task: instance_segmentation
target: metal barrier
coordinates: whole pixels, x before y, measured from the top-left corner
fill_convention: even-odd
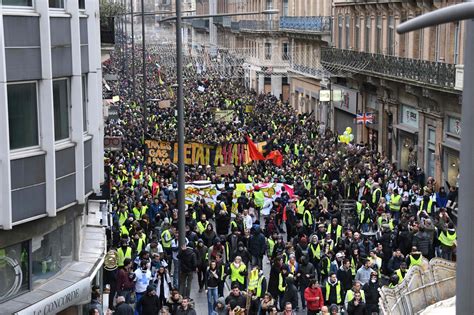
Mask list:
[[[379,302],[380,310],[382,314],[393,315],[411,315],[416,314],[431,305],[438,302],[455,296],[456,280],[456,263],[439,258],[434,258],[430,261],[425,259],[421,267],[417,266],[410,268],[402,282],[393,288],[383,287],[380,291],[381,296]]]

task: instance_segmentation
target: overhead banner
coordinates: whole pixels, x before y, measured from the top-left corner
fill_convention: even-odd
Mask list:
[[[249,155],[248,147],[247,143],[237,144],[210,145],[198,143],[185,143],[184,147],[185,155],[185,165],[209,165],[216,166],[231,165],[238,166],[248,164],[252,162]],[[149,139],[145,141],[147,149],[147,162],[159,165],[167,165],[171,163],[177,164],[178,160],[178,144]],[[256,144],[259,151],[263,152],[263,148],[267,142],[261,142]]]
[[[293,186],[280,183],[262,183],[258,184],[244,183],[239,183],[234,185],[232,214],[237,212],[237,200],[241,193],[245,193],[247,197],[250,197],[257,187],[263,192],[265,201],[261,214],[268,215],[273,205],[273,201],[277,198],[281,196],[284,186],[291,199],[293,196]],[[209,206],[213,209],[218,201],[216,200],[221,193],[221,189],[224,189],[223,185],[212,184],[208,181],[198,181],[185,185],[185,202],[188,206],[200,201],[203,198]]]

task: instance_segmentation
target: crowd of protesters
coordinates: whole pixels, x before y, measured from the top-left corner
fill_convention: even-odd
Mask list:
[[[151,49],[147,53],[148,97],[154,100],[171,100],[171,108],[160,108],[158,101],[147,101],[147,116],[143,116],[140,76],[136,78],[136,100],[132,99],[132,81],[116,55],[103,65],[104,74],[118,73],[118,80],[107,82],[112,94],[119,95],[118,118],[106,121],[105,135],[122,137],[123,150],[105,152],[105,165],[110,174],[110,194],[114,221],[109,247],[116,254],[118,269],[108,268],[104,282],[110,284],[109,305],[118,314],[195,314],[193,299],[208,299],[208,315],[271,314],[283,313],[289,315],[304,310],[309,314],[371,314],[379,312],[379,289],[384,285],[393,287],[402,282],[409,268],[437,256],[447,259],[455,259],[456,235],[452,214],[457,198],[457,187],[436,183],[412,163],[409,170],[400,170],[381,152],[372,151],[363,144],[338,142],[337,135],[309,114],[298,114],[287,104],[270,95],[259,94],[245,88],[240,78],[224,77],[212,68],[212,57],[207,66],[186,58],[185,75],[186,141],[209,144],[244,143],[247,135],[255,141],[267,141],[266,151],[281,150],[284,164],[278,167],[270,161],[260,161],[236,167],[234,174],[217,176],[214,165],[187,165],[186,182],[202,180],[225,185],[214,208],[202,200],[186,208],[186,246],[178,245],[177,170],[175,165],[159,166],[145,161],[144,138],[176,142],[175,96],[172,85],[177,79],[165,56]],[[262,207],[259,189],[241,195],[234,206],[232,185],[237,183],[284,183],[294,187],[291,193],[285,191],[275,200],[268,215],[259,215]],[[235,113],[231,122],[215,122],[215,109],[232,109]],[[198,293],[190,289],[196,280],[199,288]],[[244,111],[246,105],[253,105],[253,111]]]

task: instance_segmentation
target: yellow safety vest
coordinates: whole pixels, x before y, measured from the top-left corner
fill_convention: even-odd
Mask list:
[[[278,288],[279,292],[285,292],[286,287],[286,283],[284,278],[283,277],[282,273],[280,271],[279,276],[279,281]]]
[[[265,199],[264,195],[262,191],[258,191],[254,192],[254,197],[255,205],[260,208],[262,208],[264,205]]]
[[[167,249],[171,248],[171,243],[172,241],[171,236],[171,232],[168,230],[166,230],[161,233],[161,239],[163,248]],[[169,240],[169,241],[164,240],[166,235]]]
[[[125,225],[122,225],[120,228],[120,235],[121,237],[128,236],[129,236],[129,231]]]
[[[442,231],[439,236],[438,239],[441,243],[443,245],[447,247],[452,247],[454,244],[457,237],[455,230],[453,234],[452,234],[447,231]]]
[[[312,226],[313,224],[313,218],[311,212],[309,210],[305,210],[303,216],[303,225],[307,227]]]
[[[297,205],[297,213],[301,215],[303,215],[303,214],[305,210],[305,204],[306,200],[301,200],[303,201],[298,200],[296,203]]]
[[[268,238],[267,241],[267,256],[271,257],[272,256],[275,243],[272,238]]]
[[[230,267],[231,273],[230,278],[231,276],[231,282],[237,281],[242,284],[246,283],[245,282],[245,277],[239,273],[246,271],[246,268],[245,264],[241,263],[237,269],[234,264],[235,263],[231,263]]]
[[[356,210],[359,217],[362,209],[362,205],[361,203],[357,201],[356,204],[357,208],[356,206]]]
[[[264,279],[265,281],[265,276],[263,275],[260,277],[259,277],[257,285],[257,297],[262,297],[262,292],[263,293],[263,294],[266,293],[266,289],[265,288],[265,292],[263,292],[262,291],[262,284]]]
[[[346,294],[346,298],[347,302],[351,302],[354,298],[354,293],[352,289],[351,289],[349,290],[348,290]],[[360,291],[361,295],[361,299],[365,302],[365,294],[364,290],[361,289]]]
[[[389,206],[391,211],[400,211],[401,205],[400,203],[401,195],[394,196],[396,195],[392,194],[390,200],[390,204]]]
[[[120,226],[124,224],[126,221],[128,217],[128,211],[124,211],[126,212],[119,212],[119,224]]]
[[[356,274],[356,270],[357,268],[353,257],[351,257],[351,268],[350,266],[352,274],[354,277]]]
[[[313,257],[317,258],[319,261],[321,257],[321,247],[319,243],[316,245],[316,249],[313,243],[310,243],[309,247],[312,253]]]
[[[202,234],[206,229],[209,223],[207,220],[204,224],[200,221],[197,223],[198,233],[201,234]]]
[[[377,192],[380,192],[380,196],[382,196],[382,190],[379,188],[377,188],[377,190],[376,188],[372,194],[372,202],[374,205],[377,200]]]
[[[340,237],[341,239],[342,233],[342,226],[340,225],[338,225],[336,231],[336,244],[338,241]],[[331,233],[332,235],[332,224],[330,224],[328,228],[328,233]]]
[[[256,269],[251,271],[249,278],[248,290],[252,290],[255,292],[257,288],[259,277],[259,273],[258,269]]]
[[[433,204],[433,200],[430,199],[428,203],[427,209],[426,210],[428,214],[431,214],[432,204]],[[422,211],[423,209],[424,204],[424,200],[423,199],[420,203],[420,206],[419,211]]]
[[[117,251],[117,263],[118,267],[120,267],[124,265],[124,261],[126,257],[127,258],[131,259],[132,251],[131,247],[127,247],[127,248],[124,254],[123,250],[121,246]]]
[[[402,273],[401,269],[398,269],[394,272],[396,272],[396,276],[397,275],[399,280],[398,283],[401,283],[403,281],[404,277],[404,275]]]
[[[134,214],[134,216],[136,220],[140,220],[142,217],[146,212],[147,208],[144,206],[142,206],[141,209],[139,209],[135,207],[132,209]]]
[[[339,281],[338,282],[336,285],[336,303],[339,304],[342,302],[341,297],[341,285]],[[325,296],[326,301],[328,301],[330,296],[330,286],[329,282],[326,282],[326,293],[325,291],[326,298]]]
[[[421,266],[422,262],[422,260],[423,256],[421,254],[420,257],[417,259],[416,259],[411,255],[409,255],[410,263],[410,267],[418,265],[419,266]]]

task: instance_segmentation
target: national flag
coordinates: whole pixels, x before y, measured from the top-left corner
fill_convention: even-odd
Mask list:
[[[365,113],[356,115],[356,123],[359,124],[363,124],[365,125],[370,123],[371,125],[373,122],[373,118],[374,120],[373,114],[369,112]]]
[[[247,136],[246,137],[248,144],[249,153],[250,157],[253,161],[260,160],[265,160],[264,156],[263,155],[258,149],[255,143]]]
[[[267,160],[272,160],[273,164],[277,166],[281,166],[283,163],[283,156],[279,150],[273,150],[275,151],[271,151],[265,158]]]

